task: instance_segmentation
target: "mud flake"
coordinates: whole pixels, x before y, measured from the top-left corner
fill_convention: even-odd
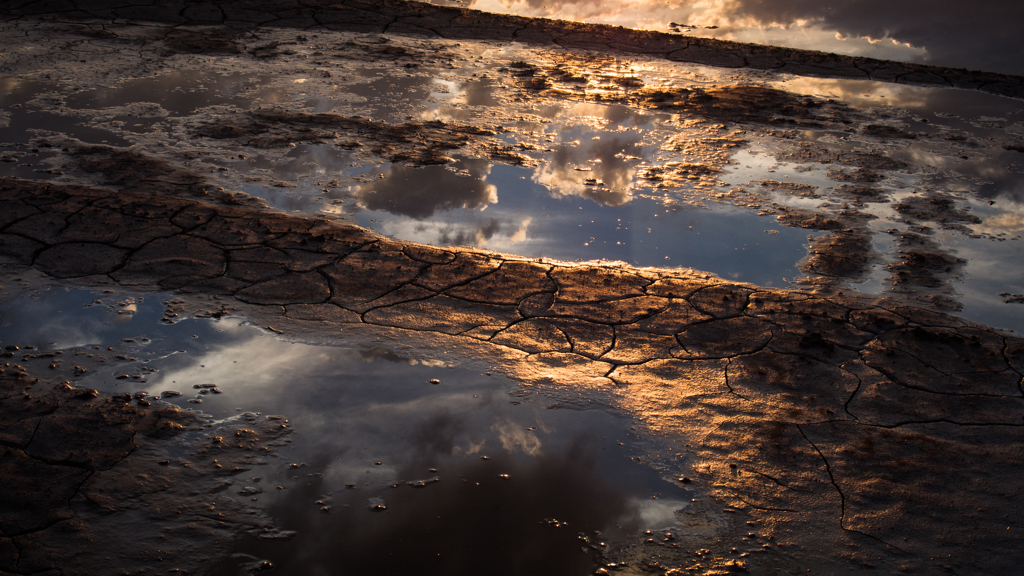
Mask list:
[[[809,444],[797,426],[786,420],[741,418],[737,420],[723,422],[704,439],[698,450],[715,473],[718,495],[765,509],[775,510],[803,524],[823,525],[832,523],[841,516],[842,500],[831,484],[825,464],[813,446]],[[733,469],[735,473],[719,472],[724,469]]]
[[[226,247],[260,244],[267,236],[261,229],[259,220],[255,218],[223,218],[218,216],[190,231],[192,235],[208,240],[213,243]]]
[[[74,515],[67,504],[76,492],[79,485],[91,473],[87,469],[51,464],[30,457],[20,450],[5,447],[0,458],[0,488],[4,495],[4,533],[23,533],[41,529],[59,520],[70,518]]]
[[[684,350],[676,355],[683,357],[720,358],[730,357],[742,354],[749,354],[761,349],[771,340],[773,333],[773,325],[760,319],[745,317],[737,317],[720,320],[715,320],[689,327],[677,335],[677,340]]]
[[[678,299],[673,299],[666,309],[648,318],[641,319],[637,324],[639,329],[652,334],[667,335],[674,335],[685,330],[689,326],[706,321],[711,320],[712,316],[702,313],[686,300]]]
[[[336,324],[357,323],[361,321],[359,315],[355,313],[332,304],[292,304],[286,306],[285,317],[295,320],[306,321],[321,323],[327,322]]]
[[[856,395],[850,402],[847,408],[862,424],[890,427],[915,422],[930,422],[943,421],[985,425],[1002,424],[1015,427],[1021,424],[1020,414],[1024,411],[1024,399],[1016,397],[975,396],[940,394],[898,385],[875,371],[876,378],[866,379],[862,376],[862,384]]]
[[[1006,507],[1006,495],[998,488],[1020,474],[1021,465],[1017,455],[1022,438],[1018,428],[974,428],[967,430],[946,424],[934,424],[890,430],[861,426],[845,422],[804,425],[804,432],[828,461],[837,486],[845,496],[844,527],[866,533],[896,545],[916,558],[927,558],[934,546],[967,546],[972,550],[1013,545],[1012,531],[1006,530],[1007,519],[995,512]],[[1014,570],[1015,560],[1005,555],[967,553],[960,561],[992,573]],[[964,521],[950,524],[947,519],[952,515],[963,515]],[[973,481],[979,474],[987,478],[985,482]],[[978,451],[978,443],[985,443],[988,449]],[[958,487],[954,496],[949,491],[950,486]],[[999,435],[1000,441],[987,444]],[[907,526],[915,527],[908,534]]]
[[[245,288],[236,293],[235,297],[244,302],[265,305],[272,304],[277,305],[325,303],[331,296],[331,289],[326,278],[321,274],[314,272],[288,273]]]
[[[8,234],[16,234],[46,244],[55,244],[61,232],[67,225],[65,214],[48,212],[43,212],[14,223],[5,230]]]
[[[226,275],[231,278],[249,283],[262,282],[280,276],[289,272],[284,267],[275,264],[258,262],[243,262],[229,261],[227,266]]]
[[[559,303],[595,302],[609,299],[643,295],[645,289],[651,282],[643,277],[609,268],[586,266],[576,266],[572,267],[557,267],[549,274],[558,287],[556,298]]]
[[[571,350],[571,345],[564,333],[547,320],[541,319],[526,319],[498,333],[491,339],[492,343],[507,346],[530,353],[551,352],[567,352]]]
[[[583,302],[569,303],[556,301],[545,315],[549,316],[570,317],[597,323],[612,324],[631,324],[654,315],[666,308],[670,301],[664,298],[648,296],[639,296],[601,302]]]
[[[324,268],[322,272],[329,279],[333,296],[332,302],[359,312],[367,310],[365,304],[409,283],[418,276],[425,265],[408,258],[402,253],[354,252],[335,264]]]
[[[799,262],[798,266],[802,271],[819,275],[826,278],[839,279],[857,279],[866,274],[875,257],[872,243],[866,234],[834,233],[811,238],[808,256]]]
[[[663,335],[653,334],[642,330],[638,324],[614,325],[615,339],[614,348],[602,356],[601,360],[616,364],[637,363],[660,357],[670,357],[670,351],[674,348],[678,347],[678,343],[673,335]]]
[[[128,285],[145,283],[154,279],[181,276],[215,277],[221,275],[226,267],[226,257],[224,251],[206,240],[189,236],[176,236],[171,238],[154,240],[131,255],[124,267],[112,274],[118,282]]]
[[[551,318],[550,322],[561,330],[569,339],[573,352],[591,358],[596,358],[607,352],[612,348],[614,336],[614,329],[610,326],[578,319],[568,318]]]
[[[484,277],[496,271],[503,263],[499,260],[483,254],[475,254],[467,252],[459,252],[454,260],[446,264],[432,265],[426,268],[420,276],[415,279],[416,285],[435,292],[441,292],[466,285]]]
[[[665,297],[670,298],[687,298],[696,291],[707,286],[707,281],[693,278],[677,278],[670,277],[659,279],[647,286],[646,291],[648,295]]]
[[[43,250],[36,258],[35,265],[48,274],[57,278],[71,278],[110,273],[117,269],[125,260],[129,252],[124,249],[98,243],[82,242],[59,244]]]
[[[700,289],[688,297],[688,301],[699,311],[717,318],[725,318],[737,316],[746,308],[749,295],[755,291],[751,289],[735,285],[721,284]]]
[[[671,406],[686,402],[697,401],[700,397],[727,393],[726,370],[727,360],[716,359],[706,360],[657,359],[639,364],[618,366],[609,376],[619,384],[630,387],[628,394],[643,397],[643,402],[653,406]]]
[[[20,235],[8,234],[0,234],[0,255],[8,257],[22,264],[31,264],[33,260],[33,255],[45,247],[43,244]]]
[[[472,303],[447,297],[442,295],[423,301],[409,302],[372,310],[364,314],[364,321],[368,323],[402,328],[420,331],[439,332],[447,334],[460,334],[477,327],[494,325],[498,322],[503,322],[507,326],[520,319],[515,307]]]
[[[798,421],[814,421],[825,418],[841,417],[846,402],[857,388],[859,382],[854,376],[832,364],[801,356],[762,351],[755,354],[739,357],[732,360],[728,369],[730,387],[738,394],[749,400],[762,405],[764,410],[773,410],[776,416]]]
[[[523,262],[505,262],[495,271],[466,285],[453,288],[447,291],[449,295],[463,299],[494,304],[516,305],[524,298],[538,292],[554,292],[556,285],[546,276],[547,268],[538,264]]]

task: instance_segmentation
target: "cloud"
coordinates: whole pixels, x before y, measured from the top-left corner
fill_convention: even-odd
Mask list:
[[[640,137],[635,134],[611,135],[603,139],[561,145],[557,148],[549,161],[539,166],[534,173],[533,180],[545,186],[556,196],[580,196],[608,206],[617,206],[627,203],[632,197],[631,191],[634,169],[627,157],[637,157],[641,155]]]
[[[1024,59],[1020,58],[1019,22],[1024,21],[1024,3],[1014,0],[995,0],[987,2],[966,2],[961,0],[837,0],[830,2],[814,0],[694,0],[690,2],[641,0],[474,0],[470,7],[493,12],[510,12],[524,15],[604,23],[643,28],[664,29],[669,22],[719,27],[715,36],[748,41],[778,40],[782,45],[815,48],[803,45],[808,41],[823,43],[815,49],[835,50],[842,39],[888,39],[924,50],[875,53],[865,42],[849,44],[844,52],[870,52],[873,56],[907,58],[941,65],[1019,74],[1024,73]],[[763,40],[756,34],[736,34],[743,29],[776,28],[789,34],[775,34]]]
[[[428,218],[438,211],[458,209],[471,209],[484,208],[489,204],[497,202],[497,188],[485,181],[490,171],[490,164],[484,161],[467,159],[455,164],[465,170],[461,174],[442,166],[412,167],[396,164],[387,169],[379,180],[358,187],[354,194],[360,205],[369,210],[380,210],[421,220]]]

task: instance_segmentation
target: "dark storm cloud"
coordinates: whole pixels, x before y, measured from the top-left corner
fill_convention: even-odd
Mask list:
[[[441,232],[439,243],[443,245],[459,246],[470,245],[477,245],[482,244],[491,239],[502,227],[500,221],[496,218],[490,218],[481,223],[476,226],[475,230],[467,230],[463,229],[456,232],[454,226],[445,227]]]
[[[465,160],[456,165],[467,170],[469,175],[458,174],[442,166],[430,166],[419,168],[394,165],[386,171],[381,179],[360,187],[354,194],[361,205],[370,210],[382,210],[398,215],[404,215],[419,220],[428,218],[438,211],[462,208],[467,209],[481,208],[497,200],[495,187],[484,180],[491,166],[485,161]]]
[[[502,0],[505,10],[535,16],[608,22],[630,26],[665,26],[671,21],[718,25],[721,37],[732,38],[731,34],[747,26],[768,25],[794,26],[793,40],[801,40],[803,35],[795,24],[801,19],[828,31],[854,38],[893,39],[928,51],[919,61],[932,64],[1024,75],[1024,51],[1021,47],[1021,24],[1024,20],[1024,3],[1019,0],[832,0],[732,0],[728,2],[657,0],[625,2],[618,0]],[[486,9],[485,3],[478,0],[471,6]],[[447,0],[434,0],[436,4]]]
[[[1024,53],[1021,42],[1021,24],[1024,20],[1024,3],[1017,0],[986,0],[971,2],[963,0],[836,0],[826,3],[819,0],[737,0],[726,16],[753,17],[763,24],[791,24],[800,19],[821,20],[823,28],[848,36],[895,39],[927,50],[929,63],[958,67],[978,68],[1010,73],[1024,73]]]

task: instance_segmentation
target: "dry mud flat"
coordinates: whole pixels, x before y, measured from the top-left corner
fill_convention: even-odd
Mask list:
[[[809,291],[767,289],[692,272],[532,260],[472,249],[438,248],[388,239],[352,225],[272,212],[247,195],[220,191],[203,176],[145,152],[70,143],[65,167],[79,183],[0,179],[0,249],[12,278],[30,267],[67,284],[144,292],[178,291],[190,312],[237,313],[291,337],[353,343],[380,337],[412,356],[452,351],[468,362],[494,367],[531,387],[593,395],[636,417],[650,434],[683,439],[695,459],[692,467],[665,471],[712,496],[716,504],[688,508],[683,520],[697,535],[644,534],[636,544],[606,553],[610,573],[623,567],[653,573],[764,573],[1013,573],[1019,562],[1024,340],[946,315],[895,301]],[[21,351],[6,351],[0,405],[4,505],[0,526],[0,572],[15,574],[85,574],[156,571],[156,567],[197,574],[243,530],[274,532],[266,516],[220,497],[218,475],[252,466],[284,430],[276,420],[247,420],[222,431],[190,413],[37,381],[16,364]],[[530,40],[573,47],[637,49],[679,60],[968,87],[1019,96],[1019,79],[616,30],[387,2],[269,8],[225,2],[212,12],[197,4],[105,8],[68,3],[4,2],[4,14],[28,27],[32,17],[72,22],[105,39],[119,27],[87,20],[140,19],[163,22],[153,30],[179,52],[234,54],[241,30],[257,25]],[[269,147],[348,136],[365,139],[381,157],[421,164],[444,161],[445,151],[494,134],[450,124],[410,124],[383,130],[345,117],[276,111],[239,114],[202,127],[204,137]],[[655,98],[724,121],[802,121],[843,121],[839,107],[810,112],[770,90],[721,90],[706,101],[635,91],[648,104]],[[816,213],[785,215],[796,225],[835,232],[820,239],[808,266],[829,277],[862,275],[864,263],[850,257],[865,251],[855,212],[835,221]],[[842,165],[851,200],[870,203],[883,156],[820,159]],[[897,207],[907,218],[928,219],[937,205],[954,225],[969,218],[937,200]],[[547,89],[555,71],[525,67],[513,72],[528,89]],[[201,455],[190,462],[170,455],[182,442]],[[935,281],[908,265],[908,282]],[[229,26],[197,32],[165,25]],[[956,263],[939,261],[923,269],[947,270]],[[906,236],[904,243],[926,245],[928,238]],[[793,152],[819,158],[816,148]],[[78,445],[63,440],[74,429]]]

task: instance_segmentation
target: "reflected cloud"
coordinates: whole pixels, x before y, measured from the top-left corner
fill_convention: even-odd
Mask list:
[[[529,226],[532,222],[533,218],[526,218],[522,220],[519,228],[509,237],[509,241],[511,244],[515,244],[523,242],[527,239],[527,231]]]
[[[536,435],[531,431],[526,430],[510,420],[506,419],[493,425],[490,429],[497,434],[503,448],[510,453],[515,453],[520,452],[529,456],[538,456],[541,452],[542,443]]]
[[[638,524],[641,529],[656,531],[670,530],[677,528],[680,522],[679,513],[689,506],[689,501],[664,499],[654,500],[645,500],[630,498],[629,503],[630,515],[622,520]]]
[[[465,104],[473,106],[492,106],[500,104],[500,100],[494,97],[495,88],[499,85],[492,80],[488,78],[467,82],[462,88]]]
[[[146,102],[158,104],[174,116],[188,115],[198,109],[213,105],[233,105],[250,108],[257,98],[266,103],[274,103],[284,99],[280,91],[269,87],[271,76],[255,76],[240,73],[224,74],[202,71],[176,71],[152,77],[131,79],[114,86],[80,92],[67,96],[67,106],[78,109],[99,109],[122,106],[129,104]]]
[[[369,210],[382,210],[393,214],[407,216],[419,220],[425,219],[439,211],[459,209],[485,209],[488,205],[498,201],[497,188],[486,181],[491,165],[488,161],[473,159],[464,159],[454,165],[458,173],[444,166],[409,167],[397,164],[392,165],[374,182],[357,187],[354,195],[362,207]]]
[[[429,98],[434,89],[438,87],[434,79],[427,76],[398,76],[388,73],[367,82],[345,86],[344,91],[365,98],[371,110],[370,115],[376,118],[384,118],[407,111]]]
[[[580,196],[606,206],[618,206],[629,202],[632,197],[631,189],[635,170],[630,159],[642,156],[643,151],[640,145],[640,137],[635,134],[615,134],[603,138],[577,143],[564,144],[556,148],[549,161],[539,166],[534,172],[533,180],[549,189],[554,196]]]
[[[466,432],[467,422],[464,416],[453,414],[448,408],[444,408],[422,420],[419,424],[415,425],[407,437],[408,442],[414,449],[420,460],[432,460],[438,455],[451,455],[456,449],[459,436]]]
[[[491,218],[470,229],[463,228],[458,230],[455,225],[451,224],[443,228],[440,233],[439,240],[439,244],[456,246],[469,245],[481,246],[486,244],[501,228],[501,222],[496,218]]]
[[[299,534],[296,539],[271,545],[254,537],[241,541],[235,551],[271,560],[276,571],[287,574],[328,574],[340,567],[354,574],[406,574],[445,575],[460,574],[580,576],[591,575],[596,567],[596,553],[582,554],[579,533],[605,532],[602,538],[635,531],[635,523],[620,521],[629,517],[627,496],[602,477],[597,452],[576,441],[563,452],[522,460],[501,455],[484,462],[476,458],[452,461],[435,476],[441,479],[417,489],[403,484],[381,491],[358,489],[335,491],[329,480],[315,475],[283,492],[269,510],[280,525]],[[399,469],[401,478],[429,478],[430,472],[416,467]],[[385,503],[387,510],[376,512],[366,510],[368,501]],[[319,501],[332,503],[331,513],[319,512]],[[227,568],[214,574],[231,574]]]

